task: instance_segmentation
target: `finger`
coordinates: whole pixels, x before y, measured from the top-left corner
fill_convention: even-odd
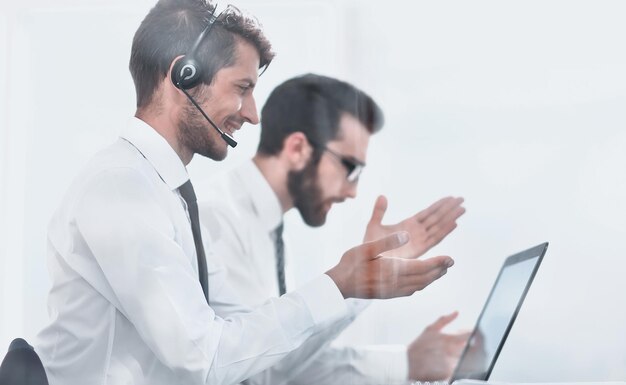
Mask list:
[[[381,224],[388,205],[387,199],[384,195],[380,195],[376,200],[369,223]]]
[[[400,284],[398,286],[402,288],[402,291],[407,293],[403,295],[411,295],[418,291],[424,290],[424,289],[437,280],[442,277],[447,273],[447,268],[442,270],[434,271],[424,275],[408,277],[403,277],[399,279]]]
[[[442,200],[440,205],[427,216],[426,216],[420,220],[424,225],[428,229],[433,226],[438,224],[441,222],[452,221],[456,220],[454,214],[462,215],[464,209],[459,213],[460,209],[462,209],[461,205],[464,201],[463,198],[451,198]],[[447,215],[452,212],[452,215]]]
[[[452,197],[445,197],[440,199],[432,204],[427,208],[416,214],[416,219],[421,222],[435,213],[440,210],[442,206],[446,206],[451,204],[456,199]]]
[[[439,256],[426,259],[404,259],[403,274],[409,276],[418,275],[425,275],[430,273],[448,269],[454,265],[454,260],[448,256]]]
[[[458,311],[455,311],[447,315],[444,315],[440,317],[432,324],[428,327],[435,330],[440,331],[458,317]]]
[[[450,224],[454,224],[459,217],[463,215],[466,211],[464,207],[457,205],[458,206],[451,207],[445,213],[442,211],[442,215],[437,223],[433,223],[432,227],[438,226],[441,227],[446,226]]]
[[[427,248],[431,248],[438,244],[454,230],[457,226],[456,221],[461,215],[465,214],[465,207],[458,207],[454,210],[449,212],[446,217],[439,223],[432,225],[426,229],[426,239],[424,242]]]
[[[455,339],[460,343],[465,344],[469,339],[471,337],[472,331],[465,331],[454,335]]]
[[[445,348],[446,354],[451,358],[456,358],[460,357],[466,345],[467,345],[466,340],[462,340],[456,339],[455,335],[451,340],[449,335],[445,335],[449,338],[446,341]]]
[[[356,249],[361,249],[362,254],[369,259],[376,259],[384,252],[395,249],[406,244],[409,240],[409,233],[405,231],[399,231],[374,241],[368,242],[356,247]]]
[[[455,221],[450,222],[441,224],[441,226],[431,226],[427,231],[427,236],[424,242],[427,249],[429,249],[440,243],[443,239],[455,229],[456,229],[457,225]]]
[[[421,291],[422,290],[434,282],[446,275],[448,270],[447,268],[442,268],[440,269],[434,270],[420,278],[418,277],[415,278],[418,283],[421,287]]]
[[[467,332],[460,334],[446,334],[446,335],[448,341],[447,345],[449,350],[448,351],[449,353],[454,354],[460,356],[464,348],[467,344],[471,335],[471,332]]]
[[[456,206],[455,208],[449,211],[442,217],[440,217],[438,222],[428,225],[424,224],[426,228],[426,234],[427,236],[424,242],[427,248],[429,249],[440,243],[444,238],[454,230],[457,226],[456,220],[465,213],[465,208],[461,206]],[[428,221],[436,216],[434,216],[426,220]]]
[[[403,275],[400,277],[398,277],[399,286],[401,286],[405,291],[409,292],[408,296],[416,291],[422,290],[435,281],[444,276],[447,272],[447,267],[444,265],[438,265],[432,269],[421,273],[409,275]],[[406,262],[416,262],[410,260]]]

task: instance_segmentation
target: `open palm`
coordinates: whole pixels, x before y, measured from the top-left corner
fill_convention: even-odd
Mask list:
[[[387,208],[387,199],[381,195],[376,200],[370,221],[367,226],[364,241],[369,242],[399,231],[407,231],[410,236],[409,242],[400,248],[388,252],[383,255],[406,258],[417,258],[444,239],[448,234],[456,228],[456,220],[465,213],[465,209],[461,206],[464,198],[446,197],[439,200],[427,208],[395,224],[383,226],[382,221]]]

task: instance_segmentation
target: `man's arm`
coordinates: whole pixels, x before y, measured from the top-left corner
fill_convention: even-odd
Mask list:
[[[271,301],[251,312],[232,315],[226,318],[216,317],[212,308],[207,306],[192,260],[177,241],[182,235],[177,234],[167,213],[160,206],[140,174],[129,168],[99,175],[89,186],[78,205],[76,212],[76,227],[101,269],[106,281],[111,288],[119,311],[132,323],[143,340],[162,363],[178,374],[182,383],[226,384],[239,382],[251,375],[270,366],[299,345],[317,330],[346,313],[343,297],[329,277],[323,275],[307,286],[279,300]],[[327,297],[321,302],[319,295]],[[185,214],[181,205],[181,216]]]
[[[402,384],[408,381],[443,381],[450,378],[466,343],[470,333],[451,334],[443,332],[444,328],[458,316],[456,312],[441,317],[425,329],[408,347],[403,345],[379,345],[348,347],[329,347],[320,351],[318,354],[303,362],[303,367],[292,373],[288,382],[267,382],[268,377],[259,375],[248,380],[252,384],[285,384],[310,385],[353,384],[371,385],[384,384]],[[276,371],[282,369],[287,370],[283,360],[270,369]]]
[[[131,321],[144,341],[162,362],[180,375],[181,382],[221,384],[238,382],[274,364],[316,332],[346,313],[344,298],[355,296],[370,298],[408,295],[429,283],[422,279],[425,271],[431,282],[445,273],[452,260],[442,257],[438,264],[429,261],[407,260],[381,257],[380,253],[399,246],[409,240],[406,233],[395,234],[377,241],[358,246],[345,253],[338,265],[306,286],[247,313],[233,315],[225,319],[219,318],[207,304],[190,259],[176,240],[177,234],[169,218],[159,205],[143,176],[133,169],[116,169],[98,175],[89,185],[77,206],[75,225],[100,267],[105,278],[115,294],[119,311]]]
[[[298,349],[290,353],[274,366],[248,379],[246,383],[258,385],[296,383],[301,385],[314,384],[358,383],[362,384],[401,383],[409,378],[409,360],[407,356],[407,347],[403,345],[389,345],[346,347],[331,346],[332,341],[366,308],[370,301],[364,300],[349,300],[350,316],[336,322],[324,330],[312,336]],[[261,273],[254,266],[258,265],[252,252],[261,252],[261,256],[269,258],[266,262],[269,266],[273,266],[271,258],[248,243],[252,236],[247,220],[239,216],[237,210],[230,210],[230,206],[213,202],[202,202],[200,206],[201,220],[211,233],[211,246],[215,253],[214,258],[222,261],[227,268],[229,279],[227,280],[241,296],[239,302],[251,305],[261,303],[270,296],[268,289],[261,284],[263,278],[256,276]],[[421,337],[428,336],[426,343],[419,344],[413,352],[427,349],[437,354],[443,346],[439,333],[429,333],[425,331]],[[441,362],[435,362],[434,368],[440,370]],[[422,370],[419,375],[429,375]],[[419,364],[414,358],[411,363]],[[429,365],[434,362],[425,359]]]
[[[288,384],[311,385],[357,384],[370,385],[403,383],[407,381],[408,373],[407,348],[403,345],[348,346],[344,347],[331,346],[331,342],[350,322],[346,322],[325,336],[325,343],[309,355],[302,353],[316,336],[309,338],[302,348],[291,353],[284,359],[269,369],[248,379],[247,383],[254,385],[275,385]]]
[[[236,297],[231,296],[230,301],[238,302],[239,306],[244,304],[251,308],[266,302],[268,298],[277,296],[277,290],[272,284],[276,277],[274,259],[274,251],[270,242],[264,243],[256,238],[262,238],[263,234],[254,234],[254,218],[246,217],[239,207],[232,207],[222,201],[204,201],[199,204],[201,222],[210,234],[210,241],[207,245],[212,251],[209,263],[214,262],[223,265],[226,271],[223,275],[229,278],[219,279],[211,275],[209,282],[215,285],[219,282],[232,289],[218,288],[219,292],[211,286],[211,297],[223,297],[219,293],[237,293]],[[291,380],[300,378],[299,373],[314,363],[335,367],[334,363],[316,359],[327,349],[331,343],[354,319],[367,305],[370,300],[346,300],[350,313],[309,338],[299,348],[291,352],[278,363],[258,374],[247,379],[246,383],[260,385],[270,384],[275,385],[285,384]],[[224,317],[237,310],[237,306],[222,306],[225,300],[221,298],[217,298],[220,303],[213,306],[217,314]]]

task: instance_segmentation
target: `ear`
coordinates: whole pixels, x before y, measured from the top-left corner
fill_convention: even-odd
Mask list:
[[[186,103],[186,97],[183,92],[183,91],[176,87],[172,73],[176,67],[176,65],[181,59],[185,55],[180,55],[175,58],[171,61],[168,71],[164,80],[164,84],[167,95],[178,103],[182,102]]]
[[[303,169],[308,163],[313,151],[313,148],[307,139],[305,134],[301,132],[294,132],[286,137],[283,142],[283,147],[281,151],[281,158],[284,158],[288,165],[290,170],[299,171]]]

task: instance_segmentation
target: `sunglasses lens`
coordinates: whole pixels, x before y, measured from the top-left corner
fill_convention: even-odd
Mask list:
[[[353,165],[352,169],[349,173],[347,178],[348,182],[352,183],[357,181],[361,174],[363,170],[363,166],[359,165]]]

